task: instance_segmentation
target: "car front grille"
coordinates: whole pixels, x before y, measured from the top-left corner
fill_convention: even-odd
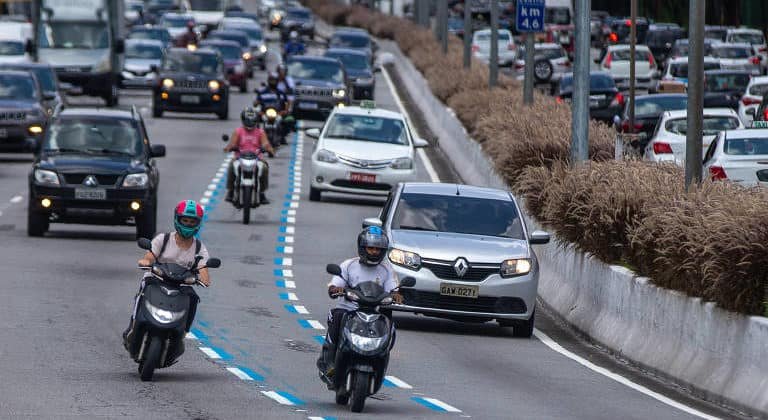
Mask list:
[[[351,166],[358,168],[374,170],[372,169],[383,169],[391,164],[391,160],[369,160],[357,159],[349,157],[338,155],[339,160],[344,163]]]
[[[459,276],[456,272],[453,266],[455,262],[451,261],[424,259],[422,261],[422,267],[428,269],[437,277],[441,279],[474,282],[481,282],[491,275],[500,273],[500,264],[487,264],[469,263],[469,268],[463,276]]]
[[[207,89],[207,81],[196,81],[182,80],[176,81],[175,79],[174,83],[174,87],[179,89],[192,90],[203,90]]]
[[[331,185],[344,188],[351,188],[364,190],[381,191],[388,191],[393,187],[389,184],[377,183],[372,183],[354,182],[347,180],[341,180],[335,180],[331,182]]]
[[[427,292],[403,288],[400,292],[403,296],[405,305],[426,308],[478,313],[480,312],[502,314],[523,314],[527,312],[527,307],[525,303],[521,298],[515,297],[495,297],[481,296],[475,299],[462,297],[446,296],[433,292]]]
[[[74,185],[78,185],[83,184],[87,176],[92,174],[63,174],[63,177],[66,184]],[[117,183],[118,175],[93,175],[100,186],[113,186]]]
[[[303,87],[296,87],[296,96],[313,96],[328,97],[332,96],[333,89],[327,88]]]

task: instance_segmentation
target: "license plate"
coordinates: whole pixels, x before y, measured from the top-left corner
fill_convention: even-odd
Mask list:
[[[106,200],[106,189],[93,188],[83,189],[77,188],[79,189],[75,189],[75,198],[83,200]]]
[[[7,129],[3,128],[0,128],[0,138],[7,138],[8,136],[8,134]]]
[[[599,107],[599,101],[595,100],[590,100],[590,108],[595,108]]]
[[[313,102],[299,102],[298,106],[301,109],[315,110],[318,109],[318,104]]]
[[[350,173],[349,178],[351,182],[364,183],[375,183],[376,181],[376,175],[370,174],[360,173],[356,173],[352,172],[354,173]]]
[[[450,296],[470,298],[474,299],[478,298],[479,292],[479,286],[472,286],[456,284],[448,283],[441,283],[440,288],[440,294],[446,296]]]
[[[181,95],[180,98],[180,102],[184,104],[199,104],[200,100],[199,96],[193,95]]]

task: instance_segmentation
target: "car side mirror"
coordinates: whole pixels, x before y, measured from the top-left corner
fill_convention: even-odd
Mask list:
[[[337,276],[341,276],[342,272],[340,266],[336,264],[328,264],[326,267],[326,272],[329,274]]]
[[[422,138],[415,138],[413,142],[414,142],[414,147],[419,148],[429,147],[429,142],[426,140]]]
[[[115,52],[118,54],[123,54],[125,50],[125,41],[122,39],[117,39],[115,42],[114,49],[115,47]]]
[[[619,115],[615,115],[613,118],[613,124],[617,131],[620,129],[621,123],[621,118]]]
[[[33,55],[35,54],[37,49],[35,45],[30,38],[29,38],[25,44],[25,52],[28,54]]]
[[[754,117],[756,114],[756,108],[747,108],[745,112],[746,114],[752,116],[754,119]]]
[[[377,65],[378,66],[374,66],[373,71],[375,73],[380,73],[382,71],[381,67]]]
[[[158,72],[158,66],[154,64],[153,64],[149,67],[151,72],[156,73]]]
[[[550,242],[550,236],[547,232],[539,231],[534,231],[529,238],[529,243],[532,245],[541,245],[546,244]]]
[[[166,153],[166,149],[164,145],[152,145],[151,148],[151,157],[156,158],[165,157]]]
[[[374,226],[379,228],[382,227],[383,223],[381,219],[374,217],[370,218],[367,218],[363,220],[362,227],[364,229]]]
[[[139,248],[150,251],[152,249],[152,245],[150,240],[146,238],[139,238],[137,241]]]
[[[51,101],[56,99],[56,94],[53,92],[44,92],[42,96],[42,98],[46,101]]]
[[[414,277],[409,276],[400,280],[400,287],[406,287],[410,288],[416,286],[416,281]]]
[[[218,258],[209,258],[206,263],[206,267],[209,268],[219,268],[221,265],[221,260]]]
[[[223,142],[228,142],[229,140],[229,136],[227,134],[223,134],[222,137],[221,136]]]
[[[309,137],[314,139],[318,139],[320,136],[320,129],[316,128],[310,128],[306,130],[305,129],[305,134]]]

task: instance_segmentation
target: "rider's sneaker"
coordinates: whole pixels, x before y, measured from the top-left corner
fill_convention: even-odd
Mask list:
[[[264,193],[261,193],[259,198],[260,204],[266,204],[264,205],[270,204],[270,199],[269,201]]]

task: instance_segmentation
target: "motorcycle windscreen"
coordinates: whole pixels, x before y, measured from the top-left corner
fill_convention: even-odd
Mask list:
[[[372,316],[370,315],[360,313],[356,313],[355,316],[351,316],[346,322],[345,327],[350,333],[367,338],[380,338],[385,337],[389,334],[390,328],[388,319],[384,316],[377,314]]]
[[[159,283],[149,283],[144,289],[144,299],[149,301],[155,307],[172,312],[177,312],[186,311],[190,305],[190,297],[186,294],[181,292],[179,288]]]
[[[355,288],[363,297],[368,298],[379,298],[387,293],[383,287],[379,284],[372,281],[364,282],[357,285]]]

